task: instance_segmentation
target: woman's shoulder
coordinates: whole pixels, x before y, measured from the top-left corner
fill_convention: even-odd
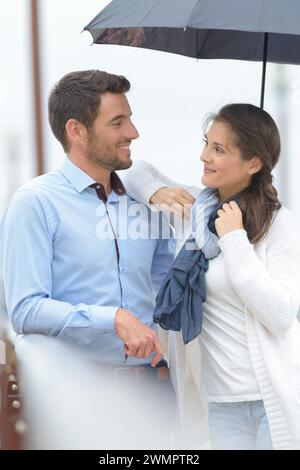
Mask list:
[[[282,227],[282,225],[286,226],[287,225],[293,225],[296,221],[296,216],[294,212],[293,212],[285,206],[281,205],[280,209],[274,214],[271,226],[272,227],[276,228],[277,227]]]
[[[300,225],[300,221],[297,220],[296,214],[286,207],[287,206],[282,205],[280,209],[274,214],[272,222],[267,234],[267,239],[272,240],[282,240],[286,244],[298,245],[300,237],[300,233],[299,229]]]

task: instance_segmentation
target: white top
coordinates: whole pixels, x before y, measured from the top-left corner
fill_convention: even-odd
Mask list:
[[[207,299],[203,306],[203,316],[202,331],[198,338],[202,349],[203,391],[208,402],[232,402],[260,400],[261,396],[251,361],[247,340],[244,307],[243,303],[231,286],[225,267],[224,256],[221,252],[217,257],[209,261],[209,268],[206,274],[206,287]]]
[[[300,302],[300,253],[299,238],[293,214],[283,206],[276,216],[266,236],[254,246],[250,243],[244,230],[235,230],[220,239],[219,242],[230,283],[244,305],[246,334],[250,357],[267,415],[274,449],[300,449],[300,323],[296,320]],[[188,446],[192,437],[199,436],[199,446],[203,438],[201,434],[207,415],[207,404],[202,393],[202,349],[196,339],[184,347],[180,333],[161,331],[161,338],[168,357],[172,378],[178,398],[178,418],[182,426],[182,444]],[[147,202],[152,193],[143,179],[142,173],[146,174],[148,181],[152,166],[144,162],[139,162],[139,179],[135,187],[130,189],[132,195],[143,202]],[[131,179],[136,179],[131,171],[125,184]],[[166,186],[162,177],[160,186]],[[174,186],[182,186],[174,182]]]

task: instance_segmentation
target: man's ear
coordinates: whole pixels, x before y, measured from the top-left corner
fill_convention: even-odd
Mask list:
[[[84,125],[82,123],[75,119],[69,119],[66,124],[66,128],[65,126],[67,136],[69,141],[72,142],[77,141],[81,141],[84,136],[86,135],[86,129]]]
[[[251,175],[258,173],[261,169],[263,165],[259,157],[256,156],[252,158],[249,163],[250,163],[249,167],[248,168],[248,174]]]

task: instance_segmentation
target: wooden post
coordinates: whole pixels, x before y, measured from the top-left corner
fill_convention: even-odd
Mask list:
[[[34,109],[35,133],[35,147],[36,175],[40,175],[44,173],[44,153],[43,130],[42,112],[41,89],[40,51],[39,32],[39,19],[38,0],[30,0],[31,4],[31,29],[32,51],[32,67],[33,87]]]

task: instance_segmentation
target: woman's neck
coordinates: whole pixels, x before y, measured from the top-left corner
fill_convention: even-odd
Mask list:
[[[245,190],[248,186],[245,186],[245,187],[233,189],[232,190],[224,191],[217,190],[217,193],[220,204],[226,201],[235,199],[241,192]]]

